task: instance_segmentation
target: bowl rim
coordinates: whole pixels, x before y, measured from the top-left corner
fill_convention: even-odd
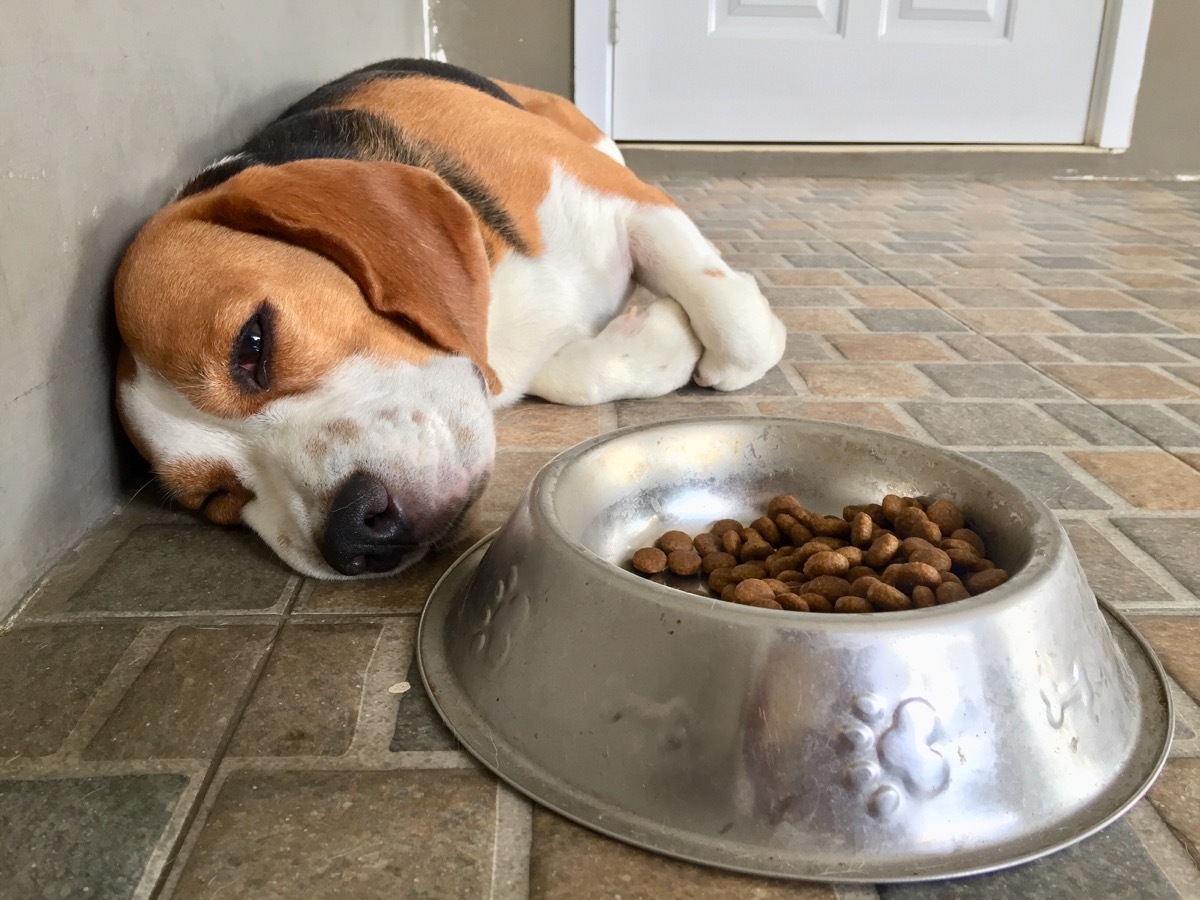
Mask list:
[[[552,533],[579,555],[579,559],[601,579],[610,579],[676,611],[748,622],[757,617],[762,624],[784,622],[818,631],[861,631],[909,627],[917,622],[978,616],[985,608],[994,614],[1021,603],[1052,577],[1055,560],[1060,559],[1067,541],[1065,530],[1048,507],[1039,499],[994,468],[961,453],[906,436],[855,425],[791,417],[746,414],[701,416],[628,426],[597,435],[568,448],[551,459],[536,473],[527,490],[531,511],[539,515]],[[555,489],[568,467],[598,447],[638,433],[723,423],[739,427],[788,424],[864,439],[883,438],[921,452],[948,457],[1015,492],[1033,515],[1030,537],[1032,546],[1028,559],[1003,584],[980,595],[949,604],[925,608],[849,615],[799,614],[791,611],[757,608],[693,594],[668,585],[657,584],[602,557],[571,534],[559,520],[555,507]]]

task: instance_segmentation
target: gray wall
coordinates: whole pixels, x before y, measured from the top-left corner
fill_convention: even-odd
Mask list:
[[[93,3],[45,0],[6,4],[0,36],[0,212],[0,619],[50,564],[117,503],[119,477],[110,398],[114,343],[110,317],[110,280],[120,253],[136,228],[186,177],[313,85],[376,58],[423,54],[424,40],[420,0],[339,0],[335,2],[264,0]]]
[[[474,69],[487,76],[553,92],[568,97],[572,95],[573,27],[573,3],[569,0],[430,0],[431,53],[443,53],[446,61]]]

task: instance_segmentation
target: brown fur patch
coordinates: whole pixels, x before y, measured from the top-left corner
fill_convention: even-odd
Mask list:
[[[156,473],[178,502],[187,508],[198,511],[207,519],[217,524],[233,525],[241,522],[241,510],[255,495],[241,484],[231,468],[224,463],[204,459],[182,458],[155,465]]]
[[[555,119],[520,109],[461,84],[424,77],[372,81],[343,99],[338,106],[359,109],[383,116],[414,137],[434,145],[462,165],[501,202],[534,257],[543,247],[536,213],[549,188],[553,163],[591,189],[654,205],[674,205],[665,193],[643,182],[629,170],[593,147],[578,135]]]
[[[361,426],[353,420],[346,418],[340,418],[327,423],[322,429],[322,434],[334,441],[345,441],[354,440],[360,437],[362,433]]]
[[[353,354],[423,364],[437,349],[467,355],[487,374],[494,391],[500,388],[486,362],[487,263],[468,207],[433,175],[398,164],[319,160],[245,171],[219,187],[167,207],[145,226],[127,253],[116,278],[117,321],[123,338],[138,360],[168,380],[197,408],[221,417],[248,417],[274,398],[310,391],[333,368]],[[244,324],[265,301],[273,311],[268,365],[269,390],[247,393],[229,376],[230,349]]]
[[[552,121],[592,147],[605,136],[603,131],[589,119],[570,101],[558,95],[539,90],[501,81],[494,81],[530,112]]]
[[[713,268],[707,268],[702,271],[704,275],[715,278],[724,278],[725,274],[722,270]]]

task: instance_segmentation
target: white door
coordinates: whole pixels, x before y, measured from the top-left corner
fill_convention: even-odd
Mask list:
[[[1021,143],[1078,144],[1084,141],[1105,5],[1104,0],[616,0],[613,66],[612,132],[620,140],[752,142]]]

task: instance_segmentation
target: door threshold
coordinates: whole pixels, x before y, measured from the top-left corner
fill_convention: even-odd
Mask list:
[[[778,153],[944,153],[1057,153],[1098,155],[1102,156],[1123,153],[1124,151],[1084,145],[1040,144],[939,144],[823,143],[733,143],[617,141],[622,150],[649,150],[659,152],[709,152],[718,153],[741,152]]]
[[[691,174],[727,177],[770,175],[780,176],[873,177],[928,175],[988,177],[1051,177],[1118,174],[1123,151],[1084,145],[984,144],[821,144],[693,143],[624,141],[618,143],[628,166],[644,177]]]

